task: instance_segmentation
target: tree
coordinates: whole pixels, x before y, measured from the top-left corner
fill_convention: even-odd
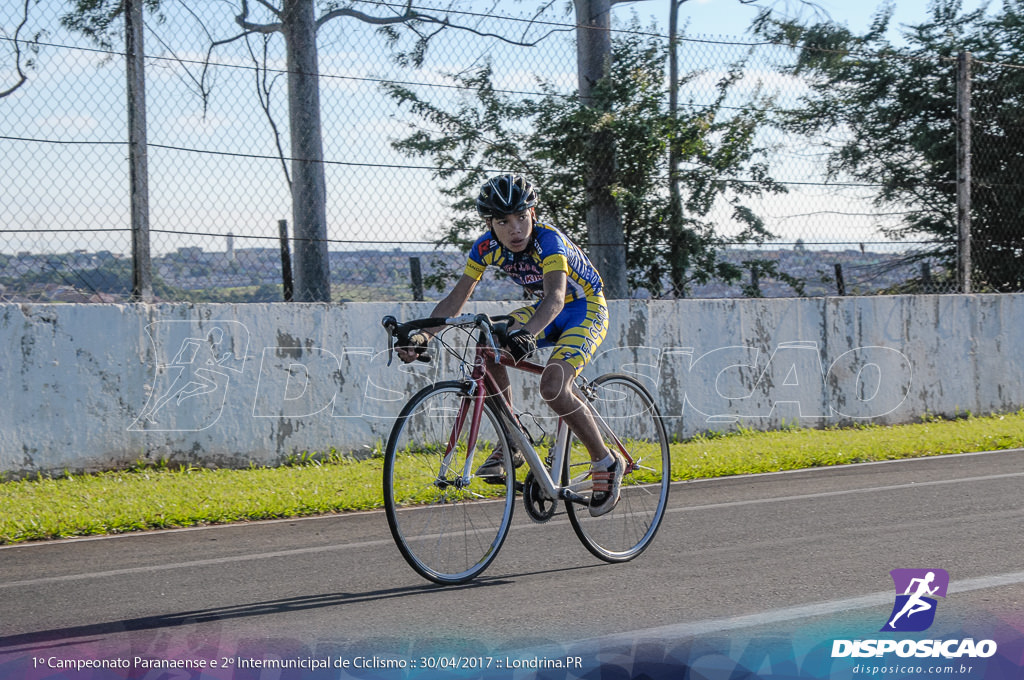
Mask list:
[[[976,70],[972,86],[972,249],[974,256],[973,284],[976,290],[1012,291],[1024,289],[1024,237],[1020,226],[1024,211],[1024,192],[1017,179],[1024,170],[1024,125],[1020,117],[1024,80],[1017,67],[1001,68],[997,63],[1024,63],[1024,5],[1018,0],[1005,2],[999,14],[987,19],[983,9],[964,14],[960,0],[934,0],[927,20],[903,30],[904,45],[895,45],[885,37],[892,15],[891,5],[880,10],[865,35],[855,35],[845,28],[826,22],[808,25],[767,21],[758,29],[763,36],[792,44],[799,54],[789,71],[810,84],[810,93],[784,117],[787,129],[822,141],[828,152],[827,172],[830,178],[848,178],[879,187],[875,200],[878,207],[902,213],[901,223],[885,232],[895,239],[920,239],[925,245],[910,258],[941,260],[949,272],[956,272],[957,241],[956,202],[957,170],[957,55],[966,50],[986,65]]]
[[[457,87],[473,92],[475,98],[450,111],[425,100],[405,85],[386,85],[391,95],[421,120],[410,135],[394,143],[400,151],[430,160],[458,217],[438,238],[438,243],[468,249],[480,228],[472,200],[491,168],[518,168],[541,184],[541,214],[592,250],[587,175],[594,151],[591,141],[596,130],[620,153],[611,182],[622,224],[624,251],[629,286],[657,295],[681,296],[689,284],[716,278],[735,282],[744,272],[719,257],[725,241],[708,216],[718,200],[730,201],[741,232],[729,241],[758,242],[769,236],[763,223],[742,199],[747,196],[784,190],[771,180],[764,158],[766,150],[756,145],[754,133],[763,122],[767,103],[755,101],[749,109],[726,115],[725,98],[740,76],[739,66],[718,83],[718,96],[709,104],[688,104],[684,111],[670,117],[666,109],[664,42],[632,30],[614,41],[610,75],[591,90],[589,103],[583,103],[580,93],[564,93],[539,80],[540,97],[505,96],[493,88],[491,66],[449,77]],[[670,253],[675,234],[669,227],[669,201],[666,183],[669,139],[689,166],[680,175],[687,190],[684,225],[691,254],[685,270],[673,270]]]
[[[388,39],[394,41],[402,34],[413,36],[414,47],[403,55],[411,64],[419,63],[432,36],[438,31],[453,28],[473,30],[453,20],[454,12],[425,12],[414,7],[411,0],[390,4],[367,1],[315,0],[235,0],[239,9],[234,21],[240,32],[222,39],[211,38],[210,53],[219,46],[256,35],[284,37],[289,70],[288,91],[291,143],[291,186],[296,247],[296,276],[297,300],[326,300],[330,298],[325,204],[326,195],[320,122],[316,36],[320,27],[330,20],[346,18],[377,26]],[[610,296],[622,295],[622,231],[610,173],[614,173],[617,151],[603,130],[597,128],[589,141],[591,153],[587,161],[587,210],[594,243],[611,281]],[[576,13],[578,72],[581,101],[586,107],[598,104],[590,90],[599,86],[610,70],[610,9],[613,4],[630,0],[576,0],[571,4]],[[65,16],[64,24],[109,45],[124,7],[124,0],[72,0],[72,11]],[[163,0],[142,0],[150,13],[159,15]],[[498,34],[491,37],[523,45],[534,44],[541,39],[512,39]],[[537,8],[535,19],[556,4],[550,0]],[[207,83],[203,80],[199,86],[205,97]],[[260,97],[268,93],[263,83]],[[261,100],[267,113],[270,108]],[[738,0],[749,4],[755,0]]]
[[[703,238],[700,230],[687,223],[686,215],[687,209],[683,196],[684,174],[680,166],[693,151],[686,148],[687,140],[695,139],[692,134],[674,134],[669,138],[668,153],[669,199],[666,223],[668,253],[667,258],[671,288],[677,296],[685,295],[688,282],[688,273],[695,258],[705,258],[716,253],[715,249],[709,247],[705,233]],[[668,115],[670,120],[679,122],[684,118],[680,113],[679,90],[686,79],[681,77],[678,55],[678,46],[680,38],[679,16],[683,6],[691,0],[669,0],[668,83]],[[758,22],[765,23],[773,20],[779,10],[775,7],[780,3],[770,3],[762,6]],[[728,269],[731,265],[720,263],[719,278],[734,280],[738,275],[735,270]],[[801,0],[797,3],[798,11],[810,8],[817,15],[819,10],[816,4],[807,0]],[[706,262],[701,267],[697,267],[697,272],[710,272],[712,263]],[[790,9],[788,0],[783,0],[782,11],[788,13]],[[756,0],[739,0],[739,4],[761,4]],[[754,229],[763,229],[763,225],[753,224]],[[782,187],[773,187],[772,191],[782,191]]]
[[[591,255],[598,270],[604,273],[608,298],[627,298],[626,277],[625,237],[618,206],[613,193],[617,162],[617,150],[614,140],[605,126],[593,127],[586,142],[589,148],[584,168],[587,221]],[[574,0],[577,28],[577,62],[579,101],[582,106],[593,109],[596,114],[608,113],[604,101],[594,93],[597,89],[606,83],[612,67],[611,9],[613,0]]]
[[[393,27],[404,24],[418,35],[414,48],[406,55],[411,63],[420,64],[431,34],[419,32],[420,27],[448,28],[458,26],[449,16],[437,16],[414,9],[411,0],[406,0],[402,11],[389,16],[372,15],[333,1],[326,4],[326,12],[315,20],[312,0],[282,0],[282,9],[278,13],[268,2],[260,1],[278,15],[280,21],[268,24],[250,23],[247,0],[242,0],[242,12],[235,21],[247,31],[282,33],[288,46],[289,106],[292,131],[293,218],[297,236],[296,257],[299,264],[296,273],[296,288],[302,289],[304,262],[311,271],[306,278],[321,281],[325,287],[330,278],[327,270],[325,196],[316,61],[316,29],[331,19],[346,16],[381,27],[393,43],[400,37]],[[591,229],[601,247],[599,258],[613,274],[610,296],[624,296],[624,267],[615,250],[621,250],[621,234],[609,177],[614,164],[615,148],[599,135],[595,135],[591,142],[593,153],[588,176],[592,178],[587,188]],[[628,0],[574,0],[577,22],[578,79],[582,101],[589,101],[589,89],[607,75],[610,47],[610,9],[613,4]],[[535,44],[538,40],[511,40],[505,36],[491,35],[502,40],[523,45]],[[330,299],[328,291],[312,293],[314,299]],[[304,254],[302,245],[319,248],[315,254]],[[536,14],[542,14],[549,7],[546,2]],[[296,149],[297,137],[302,148]]]
[[[295,277],[296,299],[302,301],[326,301],[330,299],[330,277],[327,252],[326,191],[320,114],[317,33],[320,27],[332,20],[346,18],[379,27],[390,42],[396,43],[402,35],[396,27],[403,27],[413,38],[413,47],[402,55],[409,63],[419,64],[432,35],[438,31],[453,28],[473,30],[454,21],[451,14],[421,12],[410,0],[390,5],[374,2],[342,2],[335,0],[239,0],[235,23],[240,32],[222,39],[212,39],[207,59],[220,46],[256,35],[280,35],[284,39],[288,73],[288,100],[291,166],[290,182],[295,240]],[[73,0],[73,8],[63,19],[64,25],[91,37],[102,45],[110,46],[118,29],[118,19],[124,12],[124,0]],[[159,16],[163,0],[143,0],[148,11]],[[269,114],[269,108],[262,98],[268,94],[265,81],[261,86],[261,104]],[[526,45],[532,42],[511,40],[503,36],[490,35],[495,38]],[[208,88],[204,78],[199,84],[204,97]]]
[[[626,239],[614,182],[618,164],[623,156],[606,128],[594,128],[587,142],[590,148],[585,166],[588,234],[592,257],[598,269],[604,273],[609,298],[626,297],[627,273]],[[593,93],[611,73],[613,59],[610,12],[613,5],[633,0],[573,0],[577,27],[578,88],[581,103],[601,114],[609,113]],[[679,178],[676,174],[669,188],[673,192],[670,221],[675,233],[669,244],[676,289],[682,294],[691,252],[695,253],[701,248],[694,235],[688,232],[683,223]],[[670,0],[670,78],[673,83],[677,82],[677,63],[674,50],[678,13],[687,0]],[[780,4],[786,13],[790,8],[791,0],[780,0],[762,6],[763,18],[773,17],[779,10],[775,7]],[[672,149],[669,170],[674,173],[682,154],[679,149]],[[817,10],[817,6],[808,0],[797,0],[796,7]],[[739,4],[761,5],[763,0],[738,0]],[[670,115],[675,114],[674,103],[670,102]]]

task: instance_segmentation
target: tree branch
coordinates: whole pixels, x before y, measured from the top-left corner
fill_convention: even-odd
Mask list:
[[[28,78],[22,66],[22,54],[20,44],[20,33],[28,22],[29,10],[29,0],[25,0],[23,6],[23,14],[22,19],[15,30],[13,42],[15,53],[15,65],[18,76],[17,82],[7,89],[0,91],[0,98],[6,97],[18,89],[27,82]]]
[[[536,20],[545,13],[555,4],[556,0],[549,0],[538,7],[530,20],[526,25],[521,34],[524,40],[527,32],[534,24]],[[553,33],[555,31],[550,31],[543,36],[545,38]],[[564,29],[567,31],[576,29]]]
[[[417,23],[432,24],[438,27],[431,35],[435,34],[444,28],[449,28],[466,31],[478,36],[498,39],[505,43],[518,46],[531,47],[535,46],[554,33],[571,31],[575,28],[553,28],[535,40],[515,40],[499,34],[475,29],[468,26],[453,23],[449,17],[439,17],[418,12],[412,9],[411,2],[407,2],[404,11],[393,16],[380,17],[367,14],[358,10],[347,8],[341,8],[329,11],[317,20],[317,29],[328,21],[340,17],[351,17],[368,24],[380,26],[389,26],[399,24],[413,24]],[[412,30],[422,37],[424,36],[411,26]]]
[[[188,64],[178,57],[174,50],[152,27],[147,24],[147,28],[152,36],[160,43],[181,67],[188,76],[188,80],[192,82],[197,90],[203,105],[204,117],[207,109],[210,88],[206,86],[202,75],[198,78],[191,73]],[[178,0],[179,4],[183,9],[200,27],[208,39],[212,41],[212,36],[200,17],[194,11],[186,0]],[[209,54],[203,69],[204,75],[208,65]]]
[[[273,5],[267,0],[257,0],[260,4],[264,6],[269,11],[276,16],[280,17],[280,12],[277,7]]]
[[[272,131],[283,171],[290,193],[292,188],[292,182],[283,146],[281,133],[271,111],[271,97],[272,89],[277,77],[269,78],[268,57],[268,35],[262,35],[263,42],[262,59],[258,58],[247,38],[246,45],[255,66],[256,88],[260,103]]]
[[[248,43],[248,36],[256,34],[266,36],[281,31],[283,27],[282,23],[257,24],[249,21],[250,10],[248,0],[241,0],[241,12],[235,17],[235,21],[244,31],[240,34],[220,40],[211,39],[203,65],[200,81],[200,89],[204,102],[204,110],[209,89],[207,83],[207,76],[213,51],[217,48],[244,39],[247,47],[252,55],[251,48]],[[274,7],[264,0],[256,0],[276,16],[280,18],[280,12]],[[259,75],[257,66],[257,79]]]
[[[397,14],[390,17],[376,17],[354,9],[348,8],[341,8],[332,10],[321,16],[317,21],[318,28],[328,21],[338,17],[351,17],[368,24],[381,26],[408,22],[422,19],[427,15],[421,15],[411,10],[411,6],[407,5],[406,10],[401,14]]]
[[[221,45],[252,33],[268,34],[282,31],[282,23],[278,22],[269,24],[260,24],[252,23],[248,20],[250,13],[248,0],[242,0],[242,8],[240,13],[235,17],[235,21],[246,33],[231,39],[222,42]],[[265,0],[257,0],[257,2],[267,8],[272,14],[280,19],[281,15],[280,11]]]

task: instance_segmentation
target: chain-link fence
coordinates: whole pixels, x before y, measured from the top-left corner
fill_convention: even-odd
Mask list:
[[[584,207],[571,188],[584,185],[586,154],[564,151],[576,132],[565,125],[577,86],[575,20],[553,15],[530,19],[495,15],[491,13],[449,12],[451,26],[394,24],[385,30],[342,12],[320,23],[317,34],[326,224],[327,265],[332,300],[398,300],[441,295],[431,284],[462,268],[467,232],[452,231],[451,224],[476,219],[465,207],[472,171],[532,171],[563,191],[547,192],[541,216],[577,225],[574,234],[588,247]],[[842,128],[815,132],[780,123],[781,112],[798,109],[811,88],[790,70],[799,52],[784,44],[683,38],[677,43],[682,82],[675,119],[684,120],[688,143],[671,171],[666,148],[639,143],[624,123],[612,189],[623,213],[625,250],[646,270],[630,278],[631,296],[781,296],[959,291],[956,187],[951,183],[926,198],[943,204],[915,205],[907,193],[886,197],[884,185],[828,168]],[[145,86],[147,127],[149,278],[157,300],[271,301],[291,298],[296,252],[292,198],[295,171],[292,123],[303,111],[289,110],[289,83],[295,76],[279,32],[241,34],[236,3],[163,3],[162,14],[145,13]],[[0,167],[0,295],[7,301],[123,301],[133,292],[132,209],[124,45],[119,18],[97,40],[70,26],[71,3],[54,1],[0,7]],[[976,164],[986,168],[972,195],[1014,196],[1021,190],[1005,143],[1007,102],[1024,96],[1017,69],[992,64],[975,65],[977,102],[972,105]],[[1017,290],[1021,274],[995,274],[1001,268],[1021,268],[1020,200],[975,202],[973,223],[984,226],[973,247],[976,290]],[[613,36],[633,73],[641,73],[643,55],[669,46],[665,28],[630,26],[627,14],[615,15]],[[663,114],[668,100],[663,71],[651,94],[639,78],[609,111],[625,122],[647,121],[653,107]],[[487,121],[529,101],[533,107],[505,123],[519,145],[500,158],[522,160],[521,167],[487,167],[496,156],[460,156],[462,147],[510,144],[489,134]],[[690,250],[674,263],[660,259],[672,248],[672,181],[682,190],[680,234]],[[520,290],[497,278],[486,278],[475,298],[519,298]],[[937,55],[930,65],[935,83],[956,83],[957,61]],[[932,123],[956,133],[957,90],[944,89],[946,119]],[[906,229],[908,215],[935,222],[932,232]],[[381,15],[399,11],[383,3],[362,3]],[[649,142],[670,128],[650,129]]]

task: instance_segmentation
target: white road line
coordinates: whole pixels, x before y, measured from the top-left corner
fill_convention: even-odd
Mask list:
[[[268,559],[318,553],[355,548],[375,547],[394,544],[393,540],[389,538],[355,543],[337,544],[259,553],[255,553],[181,562],[175,562],[97,572],[74,574],[0,583],[0,590],[17,587],[27,587],[64,582],[68,582],[144,573],[212,566],[263,559]]]
[[[383,508],[359,511],[348,511],[339,515],[334,514],[283,518],[174,528],[93,536],[70,537],[54,541],[38,541],[0,545],[0,551],[44,548],[56,545],[64,545],[76,542],[114,540],[128,540],[162,534],[208,531],[228,531],[260,525],[319,521],[384,513]],[[962,458],[983,456],[1024,454],[1024,449],[1002,449],[996,450],[865,462],[741,475],[695,479],[676,482],[673,486],[711,484],[740,479],[754,479],[773,476],[841,472],[862,467],[939,463]],[[677,510],[682,511],[700,509],[701,505]],[[750,501],[751,503],[772,502],[772,499]],[[969,480],[950,480],[949,483]],[[844,493],[856,493],[861,491],[853,490]],[[901,488],[894,486],[874,488]],[[939,484],[948,482],[930,482]]]
[[[118,576],[220,565],[262,559],[269,559],[342,550],[367,548],[393,544],[391,538],[352,543],[338,544],[222,557],[182,562],[167,563],[97,572],[47,577],[0,583],[0,590],[18,587],[29,587],[62,582],[69,582]],[[998,480],[1024,476],[1024,472],[889,485],[806,494],[726,502],[679,508],[670,508],[666,514],[711,510],[722,508],[735,507],[883,492],[887,491]],[[516,526],[514,530],[523,530],[530,526],[538,529],[559,522],[568,522],[564,519],[543,525],[530,525]],[[715,480],[698,480],[697,483],[710,482]],[[680,482],[679,486],[695,482]],[[8,546],[12,549],[20,546]],[[890,461],[896,463],[907,461]]]
[[[738,501],[726,501],[718,503],[669,509],[669,513],[689,512],[732,507],[835,497],[849,495],[868,494],[894,490],[917,489],[927,487],[990,481],[1020,477],[1024,477],[1024,471],[1011,473],[922,482],[915,482],[823,492]]]
[[[676,624],[646,629],[642,629],[578,641],[570,645],[574,648],[578,646],[602,648],[618,644],[628,644],[639,639],[646,641],[676,641],[687,638],[748,628],[774,625],[857,610],[891,606],[894,598],[894,593],[890,591],[876,593],[854,598],[829,601],[773,610],[756,614]],[[955,581],[950,583],[948,593],[953,594],[995,588],[1024,583],[1024,571]]]

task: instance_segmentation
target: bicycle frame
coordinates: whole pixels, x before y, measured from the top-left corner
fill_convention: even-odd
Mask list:
[[[462,479],[464,483],[472,473],[470,469],[485,399],[493,398],[499,406],[498,411],[508,435],[515,440],[510,443],[522,452],[535,478],[549,499],[569,500],[585,504],[589,502],[587,498],[577,493],[571,486],[564,487],[555,481],[563,468],[568,450],[569,428],[563,419],[559,418],[552,458],[549,464],[543,461],[519,425],[512,409],[487,366],[492,363],[540,376],[546,367],[527,360],[515,362],[498,348],[487,326],[481,324],[482,328],[476,347],[473,370],[469,378],[471,385],[468,398],[464,400],[452,432],[442,467],[442,479],[449,468],[455,445],[468,417],[470,425],[467,454]],[[626,462],[626,473],[636,469],[636,463],[620,440],[585,396],[577,394],[582,405],[589,410],[602,434],[615,446]]]

